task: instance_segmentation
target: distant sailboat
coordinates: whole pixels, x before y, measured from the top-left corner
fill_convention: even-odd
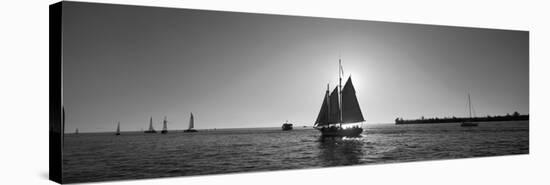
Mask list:
[[[284,131],[292,130],[293,128],[293,124],[288,122],[288,119],[284,124],[283,122],[282,129]]]
[[[167,127],[167,119],[165,115],[163,122],[163,128],[161,132],[162,134],[166,134],[168,132]]]
[[[157,133],[154,129],[152,123],[153,125],[152,117],[150,118],[150,122],[149,129],[145,131],[143,132],[145,133]]]
[[[77,129],[76,127],[75,134],[79,134],[79,132],[78,127]]]
[[[118,135],[116,136],[120,135],[120,122],[118,122],[116,131],[115,135]]]
[[[472,121],[472,110],[470,94],[468,94],[468,99],[469,115],[469,119],[465,121],[464,120],[461,124],[461,127],[473,127],[478,126],[478,123],[476,123]]]
[[[356,95],[355,89],[352,83],[351,76],[347,80],[343,88],[341,84],[342,80],[341,76],[343,71],[340,60],[339,62],[339,86],[335,87],[333,91],[329,94],[329,87],[327,84],[327,89],[324,98],[321,109],[317,117],[314,127],[320,131],[321,131],[322,136],[340,136],[357,137],[364,131],[357,123],[365,121],[362,114]]]
[[[184,132],[196,132],[198,131],[194,129],[194,117],[192,113],[191,112],[189,123],[189,127],[186,131],[185,129]]]

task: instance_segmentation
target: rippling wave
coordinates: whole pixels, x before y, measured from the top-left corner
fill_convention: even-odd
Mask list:
[[[277,129],[241,129],[205,131],[194,133],[172,132],[165,134],[122,133],[119,137],[110,133],[94,133],[74,135],[66,134],[63,158],[63,175],[64,183],[180,176],[289,169],[366,164],[445,159],[516,154],[529,154],[529,122],[519,122],[480,123],[479,127],[465,128],[453,123],[445,124],[410,125],[368,125],[360,138],[321,138],[318,131],[311,129],[300,129],[284,132]]]

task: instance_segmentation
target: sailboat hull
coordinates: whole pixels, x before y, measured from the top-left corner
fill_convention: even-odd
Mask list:
[[[162,130],[161,133],[162,134],[167,134],[167,131],[166,130]]]
[[[356,127],[354,128],[349,128],[343,129],[335,127],[321,127],[323,128],[318,128],[319,131],[321,131],[321,136],[324,137],[359,137],[363,131],[363,129],[361,128]]]
[[[189,130],[184,130],[184,132],[199,132],[197,130],[191,129],[187,129]]]

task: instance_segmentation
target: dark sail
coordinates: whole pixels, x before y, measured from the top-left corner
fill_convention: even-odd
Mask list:
[[[150,118],[150,122],[149,129],[145,131],[143,132],[145,133],[156,133],[156,132],[153,127],[152,122],[152,117]]]
[[[191,114],[189,124],[189,130],[194,128],[194,118],[192,112]]]
[[[331,94],[330,93],[329,104],[329,123],[331,124],[336,123],[340,123],[340,107],[338,91],[338,87],[335,87]]]
[[[347,81],[342,90],[342,123],[347,123],[360,122],[365,121],[362,114],[356,95],[356,93],[351,80],[350,76]]]
[[[315,124],[315,125],[322,126],[327,125],[329,124],[328,119],[328,104],[329,92],[327,88],[327,90],[321,108],[316,121]]]
[[[167,131],[167,122],[166,115],[163,121],[163,131]]]
[[[161,131],[162,134],[166,134],[168,130],[167,129],[167,119],[165,115],[163,122],[163,129]]]
[[[154,129],[152,123],[152,116],[150,119],[149,131],[154,131]]]
[[[198,131],[194,129],[194,116],[191,112],[189,122],[189,127],[186,131],[185,129],[184,132],[196,132]]]
[[[118,122],[117,127],[115,134],[115,135],[119,136],[117,135],[120,135],[120,122]]]

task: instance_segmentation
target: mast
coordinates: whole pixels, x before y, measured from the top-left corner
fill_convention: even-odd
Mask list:
[[[342,112],[344,112],[340,110],[342,110],[342,84],[341,86],[342,79],[341,75],[343,71],[342,68],[341,64],[341,60],[339,57],[339,73],[338,71],[339,75],[339,94],[338,92],[339,96],[339,121],[337,121],[341,124],[339,125],[341,128],[342,124]]]
[[[120,122],[118,122],[117,127],[117,131],[115,132],[119,133],[120,131]]]
[[[327,126],[330,127],[330,122],[331,110],[331,106],[330,95],[329,82],[327,85]]]
[[[61,92],[62,96],[61,100],[62,108],[61,123],[61,127],[60,131],[61,135],[61,140],[63,146],[64,144],[64,137],[63,137],[65,130],[64,132],[65,124],[65,109],[63,103],[63,89]],[[63,86],[63,81],[61,82],[62,84],[62,88]]]

